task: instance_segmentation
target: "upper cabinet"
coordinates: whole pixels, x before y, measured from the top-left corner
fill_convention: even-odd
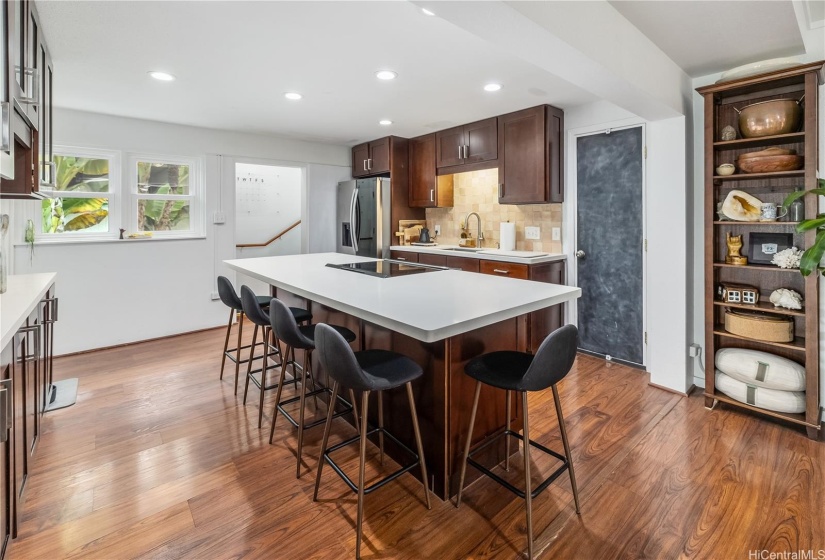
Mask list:
[[[497,119],[495,117],[470,124],[441,131],[435,134],[436,150],[436,168],[443,168],[478,163],[498,159]]]
[[[3,113],[0,153],[0,198],[42,198],[41,186],[47,189],[55,183],[52,145],[52,98],[54,69],[34,2],[27,0],[10,0],[2,3],[3,30],[2,45],[2,89]]]
[[[499,183],[499,204],[517,204],[563,202],[564,198],[562,157],[563,151],[563,111],[547,104],[498,117]]]
[[[409,140],[409,173],[410,197],[409,206],[414,207],[453,207],[453,187],[452,176],[437,176],[436,163],[436,134],[432,133]]]
[[[391,142],[389,137],[380,139],[358,145],[352,148],[352,155],[353,159],[352,168],[352,176],[357,178],[390,173],[390,155],[391,151],[390,146]]]

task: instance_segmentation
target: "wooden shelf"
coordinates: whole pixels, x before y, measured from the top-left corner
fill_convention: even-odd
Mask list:
[[[757,265],[753,264],[743,265],[732,265],[725,263],[716,262],[712,265],[717,268],[731,268],[747,270],[760,270],[776,272],[794,272],[799,273],[799,269],[795,268],[791,269],[786,269],[773,265]]]
[[[760,137],[762,138],[742,138],[729,141],[719,141],[713,143],[714,148],[718,150],[750,148],[756,147],[790,143],[804,142],[805,136],[805,131],[780,135]]]
[[[780,221],[770,222],[752,222],[728,220],[722,221],[713,221],[713,225],[727,225],[736,226],[759,227],[791,226],[796,226],[801,222],[784,222]]]
[[[765,341],[733,334],[724,330],[724,325],[718,324],[714,326],[713,334],[717,335],[740,340],[743,340],[796,351],[805,352],[805,338],[799,337],[795,337],[793,341],[786,343]]]
[[[779,315],[805,317],[805,310],[796,310],[784,308],[778,308],[768,301],[761,301],[756,304],[745,304],[729,303],[722,301],[714,301],[714,305],[722,307],[726,307],[751,310],[772,313]]]
[[[800,170],[765,173],[743,173],[724,176],[718,175],[714,175],[713,178],[715,182],[722,182],[748,180],[753,180],[773,178],[798,177],[803,177],[805,173],[804,169]]]
[[[805,419],[805,415],[801,413],[787,413],[774,411],[758,407],[738,401],[716,390],[711,394],[704,392],[705,396],[715,399],[721,402],[752,411],[761,414],[776,418],[783,419],[801,425],[808,427],[813,427],[819,429],[819,425],[809,424]]]

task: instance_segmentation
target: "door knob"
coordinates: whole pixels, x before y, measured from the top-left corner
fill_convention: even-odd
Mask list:
[[[584,251],[582,250],[578,250],[575,254],[575,256],[579,259],[583,259],[586,255]]]

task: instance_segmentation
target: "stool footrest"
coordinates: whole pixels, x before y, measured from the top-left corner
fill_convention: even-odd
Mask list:
[[[514,486],[499,476],[491,470],[483,466],[472,458],[472,456],[482,451],[497,441],[502,437],[508,436],[524,442],[524,437],[520,434],[511,430],[506,430],[469,452],[467,459],[468,463],[506,488],[524,500],[526,496],[524,491]],[[531,493],[531,498],[535,498],[562,474],[569,469],[569,464],[565,456],[558,453],[530,439],[529,444],[537,449],[562,461],[562,465],[550,474],[550,476],[537,486]]]
[[[293,418],[290,413],[283,408],[283,405],[291,404],[300,400],[300,396],[296,396],[282,401],[277,405],[277,409],[293,427],[298,427],[298,421]],[[339,395],[337,398],[338,402],[342,403],[344,407],[344,411],[333,413],[333,419],[353,412],[353,408],[351,404]],[[310,397],[318,394],[325,393],[331,394],[331,390],[325,387],[321,387],[312,391],[307,392],[305,397]],[[304,430],[326,423],[326,415],[322,418],[304,425]]]
[[[250,371],[248,376],[252,382],[257,388],[261,389],[261,382],[253,375],[259,373],[260,373],[262,368],[258,368]],[[274,383],[266,386],[262,389],[265,391],[277,388],[279,383]],[[278,363],[276,364],[272,364],[267,366],[267,370],[280,368],[282,364]],[[296,377],[291,379],[285,379],[284,383],[296,383],[299,381]]]
[[[397,445],[406,453],[416,459],[415,462],[403,467],[369,486],[364,489],[364,495],[368,494],[394,480],[403,474],[412,470],[420,464],[420,457],[390,433],[383,428],[377,427],[371,429],[367,432],[367,436],[377,433],[381,433],[391,440]],[[332,468],[344,481],[353,492],[358,493],[357,485],[348,477],[334,460],[330,456],[331,453],[346,446],[360,441],[360,434],[328,448],[321,458],[329,464]]]
[[[227,349],[225,353],[226,357],[230,359],[233,363],[247,363],[249,360],[249,358],[239,359],[241,360],[236,359],[235,354],[239,350],[236,346],[236,348]],[[240,350],[247,350],[253,346],[249,344],[240,347]],[[256,347],[261,346],[265,343],[261,342],[257,342],[254,346]],[[261,358],[261,356],[253,358],[256,360]]]

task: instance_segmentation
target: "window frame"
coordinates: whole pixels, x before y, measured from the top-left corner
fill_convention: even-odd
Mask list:
[[[128,226],[130,232],[141,233],[137,224],[138,206],[140,200],[189,200],[189,214],[190,226],[188,230],[166,231],[149,230],[153,238],[170,239],[178,238],[182,239],[203,237],[204,223],[204,190],[203,165],[200,157],[194,156],[180,156],[134,152],[129,152],[126,169],[128,174],[128,195],[130,199],[128,206],[129,215],[124,221]],[[142,162],[189,166],[189,195],[153,194],[143,194],[138,192],[138,165]]]
[[[105,193],[72,192],[64,197],[60,195],[65,191],[50,190],[48,199],[61,198],[108,198],[108,231],[92,232],[77,231],[73,232],[49,233],[43,232],[43,219],[42,202],[37,207],[35,234],[35,242],[40,243],[59,243],[113,239],[117,239],[119,232],[119,225],[122,221],[121,214],[121,190],[122,186],[121,151],[60,145],[54,145],[53,150],[54,156],[71,157],[83,157],[95,159],[106,159],[109,163],[109,190]]]

